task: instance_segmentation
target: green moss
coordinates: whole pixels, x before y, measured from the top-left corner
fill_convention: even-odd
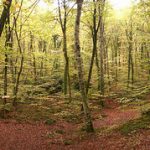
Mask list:
[[[65,140],[63,141],[64,145],[69,145],[73,144],[73,141],[71,140]]]
[[[101,108],[104,108],[105,107],[105,103],[104,100],[100,100],[99,99],[98,104]]]
[[[52,124],[56,123],[56,121],[52,119],[47,119],[45,122],[45,124],[49,125],[53,125]]]
[[[85,124],[81,127],[81,129],[79,130],[89,133],[94,133],[95,131],[92,124],[89,122]]]
[[[49,138],[50,138],[50,139],[55,137],[55,134],[54,133],[50,133],[46,136]]]
[[[2,105],[4,104],[0,105],[0,110],[5,110],[9,112],[13,110],[13,105],[10,103],[6,103],[8,104]]]
[[[142,112],[142,116],[149,117],[150,119],[150,108],[147,109]]]
[[[68,115],[63,115],[62,118],[66,120],[65,121],[69,122],[70,123],[77,123],[81,122],[81,116],[73,114],[66,114]]]
[[[140,129],[148,129],[150,125],[150,117],[146,116],[142,116],[141,118],[127,122],[127,123],[119,127],[118,129],[122,134],[127,135],[133,132],[135,132]]]
[[[60,129],[55,131],[55,132],[59,134],[64,134],[66,132]]]

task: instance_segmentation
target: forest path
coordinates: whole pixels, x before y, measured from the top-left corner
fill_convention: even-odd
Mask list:
[[[107,107],[103,109],[102,109],[100,114],[105,117],[101,118],[103,119],[96,119],[94,122],[94,127],[96,128],[105,127],[118,126],[125,123],[130,120],[136,119],[140,117],[140,111],[137,109],[125,107],[120,106],[120,104],[116,102],[115,101],[110,99],[106,99],[105,102],[108,107],[107,109]],[[94,114],[94,116],[96,115],[98,114]]]
[[[113,132],[115,131],[111,130],[103,133],[103,129],[108,128],[113,128],[130,120],[135,119],[140,117],[140,110],[126,107],[123,109],[118,103],[110,99],[106,100],[107,107],[99,111],[91,112],[94,120],[94,125],[95,129],[101,131],[94,134],[87,134],[80,131],[83,124],[79,123],[78,124],[67,122],[64,120],[58,120],[55,124],[51,125],[46,125],[42,122],[35,123],[24,123],[12,120],[0,120],[0,150],[93,150],[130,150],[134,149],[139,150],[150,150],[150,130],[141,130],[128,136],[121,135],[119,131]],[[103,118],[100,118],[102,114]]]

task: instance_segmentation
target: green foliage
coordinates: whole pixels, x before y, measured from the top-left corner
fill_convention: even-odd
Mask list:
[[[122,134],[127,135],[137,131],[137,130],[142,129],[149,129],[150,127],[150,114],[149,116],[150,112],[150,111],[148,112],[145,114],[145,112],[143,116],[142,114],[142,117],[138,119],[130,121],[119,127],[117,130],[119,130]]]
[[[6,103],[8,104],[2,105],[1,103],[0,108],[1,111],[5,110],[9,112],[13,110],[13,105],[10,103]]]
[[[105,107],[105,101],[104,100],[100,100],[99,99],[98,104],[101,108]]]
[[[50,125],[52,125],[56,123],[56,120],[51,119],[47,119],[45,122],[45,124]]]
[[[150,118],[150,108],[146,108],[148,109],[142,111],[142,116],[145,116]]]
[[[92,128],[92,127],[90,122],[88,122],[82,126],[80,130],[83,131],[84,131],[88,133],[92,133],[96,131]]]
[[[67,140],[65,140],[63,141],[64,145],[69,145],[73,144],[73,141],[69,139]]]
[[[69,114],[63,115],[63,120],[64,118],[67,122],[78,123],[81,121],[81,117],[78,115],[67,113]]]
[[[55,136],[55,134],[53,133],[48,133],[47,136],[49,138],[54,138]]]

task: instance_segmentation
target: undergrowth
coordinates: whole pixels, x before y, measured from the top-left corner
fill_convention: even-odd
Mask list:
[[[149,129],[150,127],[150,109],[145,112],[142,112],[142,116],[138,119],[134,120],[132,120],[120,126],[117,130],[119,130],[122,134],[126,135],[130,135],[128,134],[135,132],[140,129]]]

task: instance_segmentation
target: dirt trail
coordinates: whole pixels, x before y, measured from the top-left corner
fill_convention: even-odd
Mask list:
[[[101,120],[99,119],[95,120],[94,123],[94,127],[97,128],[101,127],[105,127],[116,126],[114,125],[119,126],[121,124],[123,124],[128,121],[131,120],[135,119],[140,117],[140,112],[138,110],[132,109],[128,108],[130,109],[120,109],[120,105],[116,102],[113,102],[113,100],[110,99],[106,100],[106,105],[110,107],[108,108],[102,109],[102,113],[101,111],[102,116],[107,116],[101,119]]]

